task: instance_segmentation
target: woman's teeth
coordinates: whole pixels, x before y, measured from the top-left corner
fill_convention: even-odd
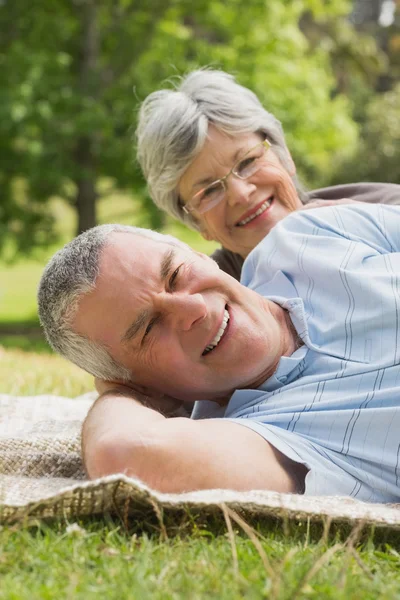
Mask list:
[[[212,342],[207,346],[203,353],[203,355],[204,355],[209,352],[217,346],[221,339],[224,333],[227,326],[227,324],[229,320],[229,314],[227,310],[228,309],[225,309],[224,314],[223,321],[220,328]]]
[[[269,198],[271,199],[265,201],[255,213],[248,217],[237,223],[237,226],[242,226],[248,223],[253,220],[264,212],[271,204],[273,198]]]

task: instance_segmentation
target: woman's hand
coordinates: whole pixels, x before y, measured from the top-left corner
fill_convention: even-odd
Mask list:
[[[343,205],[357,203],[361,203],[358,201],[356,201],[349,198],[345,198],[337,200],[326,200],[318,199],[308,203],[302,206],[299,210],[306,210],[321,207],[326,207],[338,205]]]
[[[145,394],[140,390],[130,385],[116,381],[107,381],[95,378],[94,382],[97,391],[99,395],[108,394],[114,394],[132,398],[144,406],[154,410],[160,413],[167,418],[174,417],[190,417],[191,411],[193,406],[192,403],[187,403],[169,396],[160,394],[153,396]]]

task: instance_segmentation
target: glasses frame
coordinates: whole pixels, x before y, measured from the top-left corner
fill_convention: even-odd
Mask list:
[[[253,151],[260,146],[264,146],[264,155],[272,146],[270,142],[266,139],[257,144],[246,152],[246,154],[236,161],[231,170],[223,177],[216,180],[203,188],[196,193],[187,204],[181,204],[182,209],[187,214],[195,213],[204,214],[219,204],[224,198],[224,196],[217,202],[201,212],[197,209],[191,206],[194,198],[203,193],[206,189],[215,185],[221,183],[226,194],[227,188],[226,180],[231,175],[233,175],[239,179],[244,180],[248,179],[258,171],[244,177],[240,176],[236,171],[241,162]]]

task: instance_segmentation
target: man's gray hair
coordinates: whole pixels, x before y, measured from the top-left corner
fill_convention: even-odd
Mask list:
[[[43,272],[38,291],[38,313],[48,342],[55,351],[96,377],[107,380],[133,381],[134,374],[115,361],[107,348],[74,332],[72,322],[78,308],[81,297],[94,289],[99,272],[101,255],[105,247],[112,242],[110,233],[128,233],[152,239],[156,241],[181,246],[191,250],[187,245],[173,237],[150,230],[134,227],[112,224],[95,227],[86,231],[67,244],[53,256]]]
[[[179,181],[190,164],[202,149],[206,140],[209,124],[213,124],[219,130],[229,135],[234,135],[257,132],[263,134],[271,143],[283,166],[290,172],[289,155],[281,124],[271,113],[267,112],[255,94],[249,89],[238,84],[233,76],[221,71],[206,69],[200,69],[192,72],[182,79],[175,89],[162,89],[150,94],[141,105],[136,133],[138,159],[147,182],[150,195],[157,206],[164,211],[195,229],[199,229],[199,225],[193,217],[182,210],[177,190]],[[305,196],[295,176],[293,180],[300,198]]]

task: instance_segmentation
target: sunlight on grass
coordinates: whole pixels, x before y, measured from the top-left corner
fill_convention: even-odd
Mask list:
[[[36,250],[30,258],[22,257],[10,264],[6,264],[0,261],[0,323],[24,323],[29,322],[38,323],[36,303],[36,296],[38,284],[45,265],[54,252],[73,236],[76,219],[73,209],[59,198],[54,198],[49,204],[49,210],[53,212],[56,219],[56,229],[60,236],[59,244],[40,250]]]
[[[0,265],[0,322],[31,321],[36,319],[36,294],[37,288],[43,269],[43,264],[30,260],[26,260],[13,265]]]
[[[61,396],[74,397],[94,389],[93,377],[62,358],[53,354],[39,354],[17,350],[7,350],[0,346],[0,371],[1,393],[16,395],[36,395],[50,393]]]
[[[42,354],[53,354],[53,351],[47,342],[44,338],[44,335],[36,335],[36,329],[34,334],[30,333],[20,334],[13,333],[0,335],[0,347],[7,349],[21,350],[27,352]],[[18,324],[14,323],[10,325],[10,331],[16,328]],[[7,327],[3,324],[3,328]]]
[[[190,230],[183,223],[169,219],[163,231],[165,233],[172,235],[186,243],[196,251],[209,255],[220,245],[215,242],[208,242],[201,236],[199,232]]]

